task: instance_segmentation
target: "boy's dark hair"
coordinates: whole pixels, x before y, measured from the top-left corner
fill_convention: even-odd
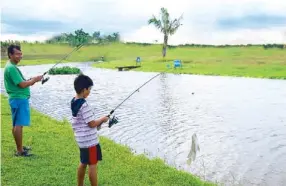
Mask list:
[[[14,53],[14,49],[16,49],[20,51],[21,51],[21,47],[17,45],[13,44],[12,44],[8,47],[7,52],[8,52],[8,56],[9,60],[10,58],[9,54],[13,55]]]
[[[80,74],[75,78],[74,83],[74,88],[77,94],[80,94],[84,89],[88,89],[89,87],[93,86],[93,82],[91,78],[90,77],[83,74]]]

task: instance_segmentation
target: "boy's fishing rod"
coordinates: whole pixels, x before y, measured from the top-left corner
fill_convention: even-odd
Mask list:
[[[69,53],[65,56],[58,62],[47,71],[43,73],[43,77],[44,76],[52,69],[57,65],[60,63],[74,52],[80,49],[84,44],[81,44],[79,45],[75,48]],[[45,78],[42,79],[42,84],[43,84],[49,80],[49,77]]]
[[[113,125],[117,123],[118,123],[118,118],[114,116],[111,119],[110,117],[118,107],[119,107],[127,100],[136,92],[139,92],[140,87],[141,88],[149,82],[158,76],[166,72],[162,72],[154,76],[143,84],[138,88],[134,91],[125,99],[118,105],[113,109],[107,117],[109,117],[110,118],[109,123],[109,128]]]

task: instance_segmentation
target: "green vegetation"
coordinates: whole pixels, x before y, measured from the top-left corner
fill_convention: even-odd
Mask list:
[[[227,47],[208,47],[186,46],[170,47],[168,57],[163,60],[160,50],[162,45],[134,44],[129,44],[116,43],[112,44],[83,46],[79,51],[73,53],[63,62],[95,61],[100,60],[104,55],[104,63],[94,63],[94,67],[116,69],[115,66],[135,65],[137,56],[141,56],[141,67],[133,70],[138,71],[148,71],[159,72],[167,70],[168,63],[171,68],[167,72],[175,73],[215,75],[242,76],[268,78],[275,78],[286,79],[286,54],[285,50],[278,49],[274,48],[270,49],[264,49],[263,46]],[[32,65],[50,63],[54,63],[74,49],[66,44],[41,44],[21,43],[24,58],[19,65]],[[173,59],[178,59],[182,60],[183,68],[173,69]],[[2,59],[1,66],[3,67],[7,59]]]
[[[58,74],[79,74],[81,72],[79,68],[66,66],[62,66],[64,67],[56,67],[50,70],[49,69],[49,74],[55,75]]]
[[[168,44],[168,40],[169,36],[173,35],[178,29],[182,24],[180,23],[183,18],[181,15],[179,18],[172,20],[171,19],[167,9],[162,7],[160,11],[160,16],[161,17],[157,18],[153,15],[151,19],[148,20],[148,24],[153,24],[160,32],[164,34],[164,41],[162,49],[162,53],[163,59],[166,55],[166,52]]]
[[[29,157],[23,158],[14,156],[15,145],[11,132],[11,116],[7,98],[1,95],[1,144],[1,185],[9,186],[28,185],[64,185],[68,186],[72,185],[76,185],[76,171],[79,161],[79,151],[76,144],[70,124],[66,121],[60,122],[50,118],[34,110],[31,113],[31,117],[32,126],[24,128],[24,141],[25,145],[32,146],[33,157]],[[150,160],[143,155],[137,156],[133,155],[127,147],[117,144],[106,138],[100,137],[103,154],[103,161],[99,162],[98,171],[99,185],[120,185],[124,186],[129,185],[170,185],[187,186],[212,185],[214,184],[204,182],[197,178],[185,172],[177,170],[166,165],[160,159]],[[85,184],[89,185],[88,177],[86,173]]]

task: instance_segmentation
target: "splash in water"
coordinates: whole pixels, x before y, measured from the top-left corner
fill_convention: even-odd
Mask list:
[[[198,142],[197,135],[194,133],[192,136],[192,140],[191,149],[187,157],[187,164],[189,165],[196,159],[196,155],[199,150],[200,152],[200,148]]]

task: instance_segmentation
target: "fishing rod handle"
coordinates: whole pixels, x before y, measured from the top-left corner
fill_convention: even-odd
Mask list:
[[[113,115],[114,111],[113,109],[110,113],[110,114],[107,115],[107,117],[110,117],[112,113]]]

